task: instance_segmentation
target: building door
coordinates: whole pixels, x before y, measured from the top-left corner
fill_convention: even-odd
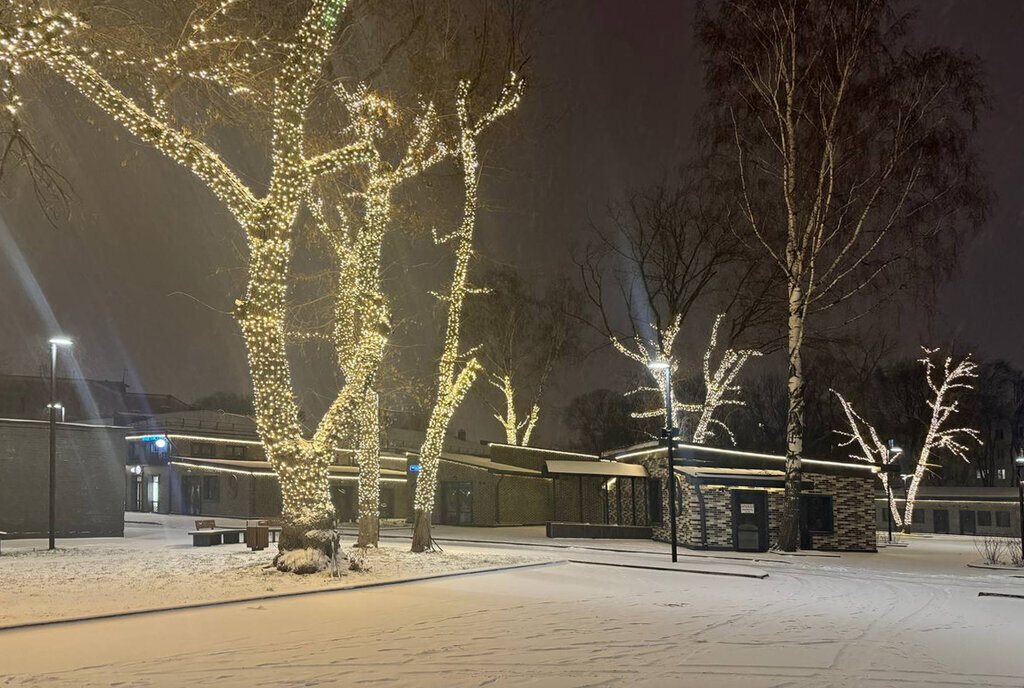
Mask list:
[[[132,510],[141,512],[145,510],[145,495],[143,479],[141,475],[134,475],[134,489]]]
[[[183,513],[191,515],[202,515],[202,498],[201,479],[196,476],[186,476],[181,479],[183,503]]]
[[[971,510],[959,510],[959,520],[960,534],[975,535],[976,533],[976,520],[975,511]]]
[[[443,514],[442,523],[449,525],[472,525],[473,521],[472,496],[472,482],[444,482],[442,491],[443,497]]]
[[[768,547],[767,537],[768,525],[767,493],[763,491],[747,490],[732,490],[732,501],[733,541],[735,550],[741,551],[767,551]]]
[[[949,512],[945,509],[935,509],[933,512],[933,532],[949,534]]]
[[[353,522],[356,520],[356,494],[357,488],[355,484],[349,485],[332,485],[330,489],[332,502],[334,507],[337,520],[342,523]]]

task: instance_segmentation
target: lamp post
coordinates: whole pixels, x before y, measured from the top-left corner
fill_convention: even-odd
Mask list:
[[[63,423],[65,422],[65,408],[60,402],[53,404],[48,404],[47,407],[48,409],[52,407],[60,411],[60,422]]]
[[[663,435],[667,448],[668,484],[671,549],[672,562],[677,562],[677,533],[675,487],[674,464],[674,443],[676,434],[672,406],[671,379],[671,364],[663,358],[649,362],[649,368],[654,375],[662,372],[666,412],[666,421]]]
[[[59,406],[56,400],[56,375],[57,347],[70,347],[72,343],[70,339],[63,337],[54,337],[49,340],[51,357],[50,384],[49,425],[49,536],[48,549],[55,550],[55,541],[56,527],[55,518],[56,484],[55,476],[56,470],[56,413]]]
[[[1022,472],[1024,472],[1024,455],[1020,455],[1015,460],[1016,476],[1018,485],[1020,514],[1020,533],[1022,558],[1024,558],[1024,479],[1022,479]]]
[[[893,543],[893,524],[892,513],[893,509],[892,500],[892,490],[891,483],[893,475],[891,473],[886,479],[887,496],[888,506],[887,515],[888,537],[888,543]],[[888,441],[886,463],[887,465],[892,464],[894,458],[902,453],[903,449],[895,445],[895,441],[891,439]]]

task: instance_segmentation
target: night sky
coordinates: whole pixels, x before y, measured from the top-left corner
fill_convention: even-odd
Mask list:
[[[58,329],[76,338],[75,358],[85,376],[126,380],[136,390],[174,394],[188,401],[215,390],[248,391],[244,353],[234,320],[226,314],[234,295],[228,291],[244,261],[242,234],[198,182],[183,170],[135,141],[93,109],[71,98],[47,98],[47,105],[32,107],[37,124],[75,190],[73,220],[51,227],[24,188],[14,188],[2,202],[0,293],[0,371],[34,373],[44,360],[46,338]],[[543,276],[571,270],[571,250],[625,191],[664,179],[685,159],[702,96],[701,75],[692,37],[693,2],[561,1],[553,3],[539,21],[527,73],[530,88],[509,135],[488,153],[481,192],[487,207],[479,226],[485,260],[510,263]],[[1024,41],[1024,3],[1014,0],[930,0],[919,4],[918,36],[980,55],[984,64],[992,102],[978,135],[982,159],[997,200],[986,228],[964,253],[961,274],[940,291],[936,316],[915,314],[900,333],[905,344],[947,343],[953,338],[974,345],[984,357],[1004,357],[1024,368],[1024,309],[1018,304],[1024,264],[1020,181],[1024,176]],[[576,378],[563,381],[561,397],[609,384],[595,363],[584,363]]]

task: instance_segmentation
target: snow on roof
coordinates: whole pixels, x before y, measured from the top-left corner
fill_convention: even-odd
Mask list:
[[[586,475],[614,477],[636,477],[645,478],[649,476],[643,465],[598,461],[549,460],[545,462],[546,472],[556,474]]]
[[[175,457],[170,463],[187,466],[191,464],[197,467],[228,467],[250,472],[273,472],[271,465],[265,461],[192,457]],[[354,475],[358,475],[358,467],[345,465],[333,465],[329,467],[330,473]],[[392,469],[381,468],[381,474],[390,477],[398,476],[404,478],[405,472]]]
[[[473,466],[495,472],[525,474],[526,475],[542,475],[541,471],[496,462],[490,459],[483,457],[445,452],[441,454],[441,459],[450,461],[456,463]]]

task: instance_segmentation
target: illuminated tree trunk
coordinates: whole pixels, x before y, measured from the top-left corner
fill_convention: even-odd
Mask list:
[[[528,416],[519,422],[516,406],[515,392],[513,380],[509,374],[503,376],[492,376],[490,384],[502,392],[505,399],[505,416],[495,413],[494,417],[502,426],[506,434],[506,443],[511,445],[528,446],[534,429],[539,419],[540,408],[538,403],[533,404]]]
[[[522,81],[512,74],[499,99],[488,113],[475,123],[470,120],[468,110],[469,82],[460,82],[456,106],[460,129],[459,154],[464,180],[464,208],[462,221],[455,233],[443,238],[437,238],[438,243],[455,241],[455,265],[449,291],[444,297],[448,307],[445,337],[438,369],[438,382],[435,404],[432,408],[425,439],[420,452],[420,472],[417,478],[414,506],[412,552],[423,552],[431,547],[431,517],[434,505],[440,456],[450,420],[480,371],[476,358],[470,357],[458,371],[458,361],[465,356],[460,353],[462,310],[465,296],[472,291],[468,283],[470,260],[472,256],[479,178],[479,166],[477,152],[477,138],[484,128],[516,107],[521,97]]]

